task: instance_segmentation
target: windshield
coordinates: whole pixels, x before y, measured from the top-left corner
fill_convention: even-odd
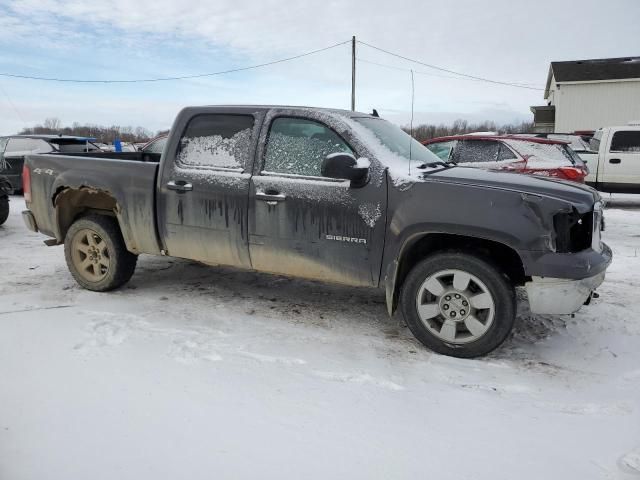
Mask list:
[[[397,126],[385,120],[368,117],[361,117],[352,119],[374,134],[378,141],[389,151],[407,160],[412,160],[421,163],[443,162],[442,160],[428,149]]]

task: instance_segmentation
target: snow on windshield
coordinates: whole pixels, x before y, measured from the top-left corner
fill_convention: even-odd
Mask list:
[[[574,165],[571,158],[565,150],[563,145],[557,144],[550,144],[517,140],[503,140],[510,146],[526,159],[528,167],[535,167],[538,165],[542,168],[547,168],[552,165],[561,166],[565,165],[570,166]]]
[[[189,167],[197,166],[233,168],[242,168],[247,154],[251,135],[251,128],[239,131],[229,138],[225,138],[220,135],[184,137],[181,140],[180,150],[178,156],[178,161],[181,165]]]
[[[424,163],[441,162],[439,158],[428,149],[397,126],[378,118],[360,117],[358,118],[345,118],[352,130],[357,133],[380,162],[387,166],[394,185],[398,187],[421,180],[417,173],[424,171]]]

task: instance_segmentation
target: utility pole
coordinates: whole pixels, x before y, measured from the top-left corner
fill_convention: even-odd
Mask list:
[[[355,93],[356,71],[356,37],[355,34],[352,38],[352,74],[351,97],[351,110],[355,112]]]

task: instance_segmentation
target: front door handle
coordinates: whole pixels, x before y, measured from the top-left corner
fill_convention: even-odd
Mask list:
[[[177,191],[178,193],[182,193],[193,190],[193,186],[192,184],[185,181],[180,180],[176,181],[172,180],[167,183],[167,188],[170,190]]]
[[[256,191],[256,199],[260,200],[265,201],[270,205],[275,205],[279,202],[286,200],[286,195],[272,190],[267,190],[266,192],[260,191]]]
[[[619,164],[621,163],[621,159],[617,158],[611,158],[609,161],[609,163],[614,164]]]

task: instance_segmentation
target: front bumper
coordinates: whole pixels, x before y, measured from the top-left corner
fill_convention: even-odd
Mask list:
[[[532,281],[525,283],[525,288],[529,299],[530,309],[532,313],[541,314],[570,314],[576,312],[590,297],[592,293],[604,280],[605,276],[604,271],[593,276],[578,280],[573,280],[557,278],[541,277],[532,277]]]

